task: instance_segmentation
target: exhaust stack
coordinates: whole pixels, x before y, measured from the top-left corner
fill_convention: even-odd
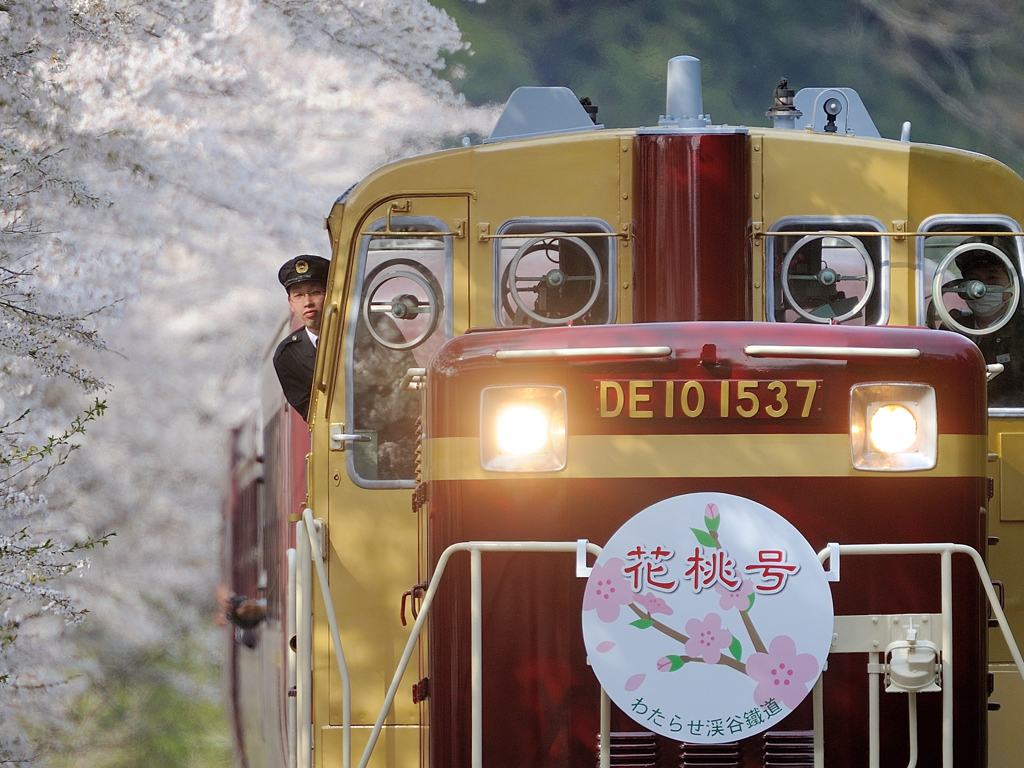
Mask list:
[[[748,241],[751,217],[751,150],[747,128],[736,126],[711,126],[711,117],[703,112],[699,59],[683,55],[668,61],[667,112],[656,128],[639,128],[634,139],[633,184],[633,225],[635,234],[633,322],[744,321],[751,319],[751,256]]]
[[[671,58],[668,63],[666,114],[660,117],[659,123],[660,127],[702,128],[711,125],[710,116],[703,113],[700,61],[695,56],[683,55]]]

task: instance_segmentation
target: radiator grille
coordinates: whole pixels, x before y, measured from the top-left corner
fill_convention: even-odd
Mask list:
[[[654,734],[649,732],[612,732],[610,736],[610,748],[611,766],[618,768],[656,768],[657,764],[658,750]],[[598,751],[597,756],[599,765],[601,741],[599,733],[597,740]]]
[[[699,768],[703,767],[726,768],[739,768],[741,755],[739,742],[729,742],[718,744],[692,744],[684,743],[680,745],[681,764],[682,768]]]
[[[813,768],[813,731],[769,731],[764,734],[764,768]]]

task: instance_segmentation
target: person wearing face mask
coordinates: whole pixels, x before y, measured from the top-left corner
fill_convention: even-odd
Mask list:
[[[1003,316],[1006,306],[1013,299],[1012,291],[999,289],[1009,289],[1013,283],[1002,260],[991,251],[978,249],[967,251],[959,255],[955,260],[964,281],[974,281],[982,283],[986,288],[984,294],[976,298],[965,298],[971,314],[953,310],[951,313],[957,322],[969,328],[984,329],[995,323]]]
[[[967,250],[954,259],[964,282],[975,281],[985,286],[984,294],[975,298],[964,297],[970,312],[954,309],[949,312],[957,323],[965,328],[983,331],[1003,319],[1009,304],[1013,301],[1012,280],[1002,259],[990,250]],[[985,356],[986,364],[1002,364],[1005,370],[989,383],[989,407],[1024,407],[1024,333],[1019,311],[1013,317],[997,331],[970,336]]]

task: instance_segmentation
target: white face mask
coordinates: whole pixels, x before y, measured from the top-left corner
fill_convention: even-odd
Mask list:
[[[1000,290],[992,290],[981,297],[977,299],[967,299],[966,301],[972,312],[977,316],[981,318],[989,318],[994,316],[1002,310],[1006,301],[1004,293]]]

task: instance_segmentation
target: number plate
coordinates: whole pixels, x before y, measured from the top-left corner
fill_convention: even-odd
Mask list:
[[[713,418],[741,419],[762,418],[821,418],[823,414],[822,402],[823,382],[819,379],[750,380],[746,379],[706,380],[600,380],[596,382],[595,393],[600,418],[662,419]]]

